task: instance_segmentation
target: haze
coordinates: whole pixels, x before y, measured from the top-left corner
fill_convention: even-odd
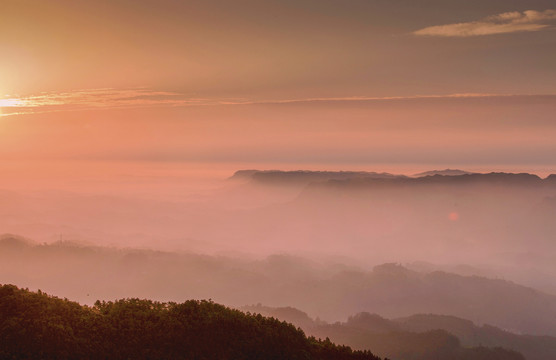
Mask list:
[[[43,290],[91,305],[96,300],[138,296],[167,302],[206,297],[237,308],[260,303],[255,308],[272,314],[272,307],[295,307],[313,318],[306,329],[325,337],[328,330],[343,341],[365,347],[342,332],[357,313],[374,313],[391,319],[422,314],[452,316],[494,326],[515,335],[556,336],[556,266],[554,261],[556,226],[556,94],[556,2],[552,0],[395,0],[304,0],[178,1],[168,0],[68,1],[4,0],[0,20],[0,235],[0,283]],[[399,331],[419,332],[414,327],[389,324]],[[527,354],[527,359],[551,359],[550,354]],[[328,328],[318,321],[348,321]],[[518,351],[510,341],[491,343]],[[442,327],[462,341],[464,336]]]

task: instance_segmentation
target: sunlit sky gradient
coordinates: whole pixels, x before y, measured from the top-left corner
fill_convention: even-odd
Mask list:
[[[35,172],[35,165],[54,161],[85,165],[99,162],[189,164],[206,168],[262,167],[404,170],[443,166],[514,171],[556,172],[556,2],[552,0],[349,0],[210,0],[204,1],[138,0],[96,1],[74,0],[41,1],[3,0],[0,17],[0,161],[26,165],[26,175]]]

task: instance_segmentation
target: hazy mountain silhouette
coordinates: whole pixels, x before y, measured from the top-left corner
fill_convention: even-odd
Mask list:
[[[525,173],[489,173],[485,174],[475,173],[452,176],[440,175],[439,174],[414,178],[406,177],[380,178],[364,178],[334,179],[316,184],[314,186],[324,187],[328,186],[337,188],[340,187],[344,188],[355,187],[359,189],[364,187],[368,188],[384,186],[392,186],[431,185],[452,185],[456,186],[469,185],[491,185],[513,187],[519,186],[530,187],[534,187],[546,185],[550,186],[554,185],[549,178],[543,179],[536,175]]]
[[[248,170],[239,170],[234,173],[229,179],[230,180],[250,180],[254,174],[261,171],[262,170],[257,170],[252,169]]]
[[[389,317],[401,317],[419,313],[446,314],[468,319],[480,324],[487,323],[516,332],[540,335],[556,335],[556,297],[511,282],[474,276],[463,276],[442,272],[420,273],[395,264],[384,264],[367,271],[336,262],[324,263],[283,255],[272,256],[261,260],[132,249],[121,249],[85,246],[64,242],[37,245],[25,244],[14,247],[11,242],[1,242],[0,247],[0,282],[17,284],[34,289],[41,289],[89,304],[92,299],[112,299],[126,297],[150,298],[162,301],[177,301],[187,298],[209,298],[232,307],[261,302],[270,306],[291,306],[309,311],[313,315],[329,320],[343,319],[351,314],[364,311],[373,312]]]
[[[401,185],[414,184],[492,184],[513,186],[518,185],[538,185],[543,182],[552,183],[556,175],[551,175],[543,180],[537,175],[525,173],[502,173],[498,172],[484,173],[475,173],[457,169],[447,169],[443,170],[432,170],[416,174],[412,177],[387,173],[383,173],[360,171],[310,171],[302,170],[292,171],[270,170],[237,170],[230,179],[247,179],[259,183],[275,185],[295,185],[315,183],[327,183],[332,186],[345,185],[359,185],[366,184],[370,186],[381,184]]]
[[[514,350],[520,352],[529,360],[548,360],[556,358],[556,337],[546,336],[540,336],[522,335],[511,333],[490,325],[476,326],[473,322],[451,316],[426,314],[422,314],[393,320],[404,330],[418,332],[424,332],[436,329],[443,329],[458,337],[463,346],[474,346],[501,347]]]
[[[367,266],[393,261],[408,263],[418,261],[436,264],[462,264],[484,269],[486,274],[505,278],[556,294],[556,264],[549,255],[556,251],[553,235],[556,230],[556,215],[551,199],[556,198],[556,182],[528,174],[505,174],[501,173],[411,178],[369,173],[362,177],[360,172],[261,172],[251,169],[244,176],[258,175],[273,180],[222,181],[219,188],[193,198],[156,199],[115,195],[90,195],[66,192],[0,192],[1,211],[0,224],[1,231],[24,235],[37,241],[50,243],[59,239],[77,239],[100,245],[148,247],[167,250],[186,250],[199,253],[248,253],[260,257],[283,252],[314,256],[342,256],[352,258]]]
[[[383,172],[383,173],[360,171],[310,171],[304,170],[292,171],[270,170],[239,170],[229,179],[249,179],[255,182],[270,185],[305,185],[314,182],[319,182],[331,180],[340,180],[364,178],[382,179],[401,178],[407,177],[403,175],[395,175]]]
[[[330,324],[318,319],[314,320],[302,311],[291,307],[273,308],[259,304],[251,306],[242,307],[243,310],[277,318],[291,323],[302,328],[306,333],[318,336],[326,334],[334,341],[338,341],[357,348],[373,345],[380,356],[386,356],[393,359],[411,357],[419,353],[429,353],[440,352],[443,345],[452,343],[452,353],[443,356],[454,356],[459,345],[463,348],[481,347],[496,348],[503,348],[521,353],[529,360],[551,360],[556,358],[556,337],[544,336],[521,335],[508,332],[496,327],[488,325],[478,326],[471,321],[451,316],[442,315],[424,314],[413,315],[405,318],[387,319],[375,314],[364,312],[348,317],[347,321]],[[457,336],[457,342],[452,338]],[[407,353],[402,355],[403,350]]]
[[[551,175],[547,176],[545,180],[552,183],[556,182],[556,174],[549,174]]]
[[[473,174],[473,172],[463,171],[465,170],[453,169],[446,169],[442,170],[434,170],[422,172],[414,175],[412,176],[416,177],[420,177],[437,175],[452,176],[456,176],[468,174]]]
[[[525,359],[514,347],[504,347],[495,341],[485,344],[476,343],[472,344],[465,343],[441,326],[429,329],[416,331],[407,329],[397,321],[385,319],[376,314],[362,313],[349,317],[347,321],[329,324],[317,319],[313,320],[300,310],[289,308],[270,308],[259,304],[254,306],[245,306],[243,310],[277,318],[301,327],[307,333],[319,337],[326,336],[335,341],[347,344],[355,348],[364,348],[372,345],[376,354],[395,360],[410,359],[487,359]],[[524,348],[531,351],[531,345],[542,345],[533,353],[539,356],[531,359],[544,360],[553,359],[549,343],[544,339],[556,339],[544,337],[521,336],[507,333],[523,340]]]

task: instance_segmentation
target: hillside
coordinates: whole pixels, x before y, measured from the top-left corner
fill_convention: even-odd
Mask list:
[[[458,337],[463,346],[498,346],[519,351],[529,360],[550,360],[556,358],[556,337],[546,336],[536,336],[515,334],[490,325],[477,326],[473,322],[451,316],[447,316],[428,314],[421,314],[403,318],[395,319],[393,322],[406,331],[421,332],[430,331],[436,329],[442,329]]]
[[[478,324],[489,324],[518,333],[556,336],[556,297],[512,282],[475,276],[464,276],[438,271],[428,273],[413,271],[397,264],[383,264],[370,271],[340,263],[321,263],[300,257],[276,255],[257,260],[220,256],[212,256],[189,253],[83,246],[65,242],[61,243],[35,245],[7,237],[0,243],[0,283],[12,283],[35,289],[40,289],[88,304],[94,299],[108,300],[127,297],[148,298],[160,301],[177,301],[194,298],[198,299],[209,298],[229,306],[242,306],[246,304],[261,303],[276,307],[290,306],[306,310],[314,317],[318,316],[329,321],[337,321],[359,312],[374,312],[390,318],[402,317],[423,313],[447,314],[470,320]]]
[[[305,337],[303,332],[292,325],[259,315],[246,314],[209,301],[187,301],[183,303],[161,303],[148,300],[128,299],[111,302],[96,302],[93,307],[82,306],[77,303],[52,297],[41,292],[35,293],[9,285],[0,286],[0,359],[102,359],[312,359],[335,359],[380,360],[368,351],[353,351],[348,347],[335,345],[327,339],[323,341]]]
[[[426,331],[408,331],[394,321],[386,319],[374,314],[362,313],[349,318],[347,322],[330,324],[318,320],[314,321],[301,311],[290,308],[272,308],[259,305],[244,307],[246,310],[281,319],[302,327],[305,332],[318,337],[327,336],[333,341],[340,342],[359,349],[371,347],[376,354],[394,360],[476,360],[480,359],[499,360],[525,359],[519,352],[512,350],[508,347],[503,348],[496,344],[487,346],[477,345],[471,346],[464,344],[455,336],[440,328]],[[549,356],[543,359],[551,359]]]

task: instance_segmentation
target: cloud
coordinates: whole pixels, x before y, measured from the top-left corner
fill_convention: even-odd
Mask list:
[[[191,106],[214,105],[243,101],[239,99],[229,99],[215,100],[193,97],[181,93],[162,91],[156,91],[142,88],[136,89],[118,89],[106,88],[104,89],[88,89],[57,93],[43,93],[36,95],[0,98],[0,116],[18,115],[51,112],[113,108],[124,108],[154,106]]]
[[[495,94],[483,93],[471,93],[431,95],[373,97],[367,96],[308,98],[278,99],[257,100],[241,98],[216,98],[212,99],[195,97],[183,93],[163,91],[156,91],[143,88],[137,89],[107,89],[88,89],[57,93],[43,93],[36,95],[0,98],[0,117],[9,116],[81,110],[148,107],[163,106],[179,106],[183,107],[200,106],[210,106],[225,105],[229,106],[252,105],[260,105],[308,103],[361,102],[372,102],[447,99],[494,98],[525,98],[554,97],[554,94],[536,95]]]
[[[528,10],[523,12],[508,12],[487,17],[476,21],[427,27],[413,32],[413,34],[421,36],[462,37],[479,36],[498,34],[519,32],[538,31],[550,27],[550,23],[556,21],[556,10],[550,9],[543,11]]]
[[[523,95],[501,94],[479,93],[461,93],[459,94],[429,95],[398,96],[370,97],[361,96],[345,97],[335,97],[313,98],[288,99],[280,100],[274,100],[234,103],[237,104],[283,104],[294,103],[317,102],[350,102],[373,101],[385,101],[408,100],[431,99],[447,99],[470,98],[486,98],[500,97],[504,98],[506,97],[525,96]]]

